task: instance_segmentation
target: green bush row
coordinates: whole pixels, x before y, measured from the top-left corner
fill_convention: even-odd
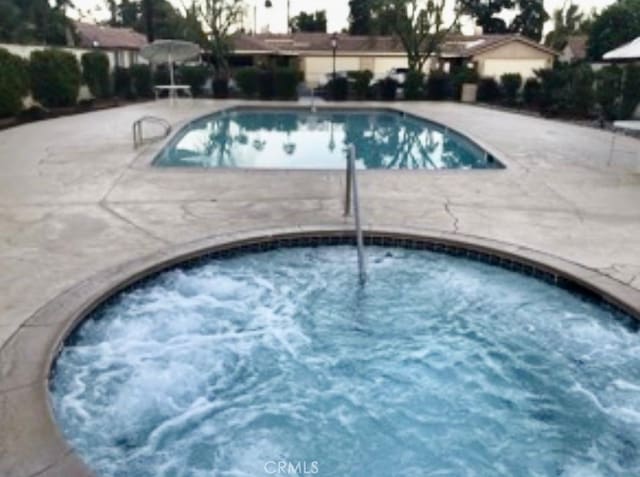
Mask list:
[[[481,78],[478,83],[478,101],[511,105],[521,104],[530,109],[536,109],[546,116],[555,117],[591,118],[601,117],[607,120],[630,119],[640,102],[640,65],[608,66],[596,72],[586,63],[567,64],[559,63],[552,68],[537,70],[535,78],[528,78],[523,84],[520,75],[508,74],[502,76],[499,82],[492,78]]]
[[[153,84],[169,84],[169,75],[167,68],[157,68],[154,74],[148,65],[134,65],[127,69],[117,67],[111,74],[108,57],[104,52],[94,51],[85,53],[79,62],[72,53],[58,49],[47,49],[33,52],[28,61],[10,53],[4,49],[0,49],[0,117],[16,116],[22,110],[23,100],[30,92],[35,100],[47,108],[67,107],[76,105],[81,84],[86,83],[93,97],[102,99],[114,96],[127,99],[150,98],[154,97]],[[205,66],[188,66],[184,65],[176,69],[177,82],[190,85],[194,95],[201,95],[205,84],[210,75],[209,69]],[[275,86],[281,96],[285,94],[280,90],[284,87],[279,83]],[[278,80],[287,79],[286,75],[279,75]]]
[[[20,57],[9,53],[6,49],[0,49],[0,117],[6,117],[16,115],[22,108],[22,101],[29,91],[29,84],[28,63]]]
[[[272,68],[264,68],[246,67],[237,71],[235,75],[235,81],[242,97],[248,99],[252,99],[271,100],[275,99],[282,100],[290,100],[297,99],[298,95],[298,86],[302,78],[300,72],[295,69],[286,67]]]

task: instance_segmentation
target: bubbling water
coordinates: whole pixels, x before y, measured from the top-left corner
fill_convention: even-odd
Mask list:
[[[82,458],[101,476],[266,476],[270,475],[379,476],[452,475],[459,476],[619,476],[640,475],[640,341],[630,319],[543,282],[481,263],[429,252],[368,247],[369,279],[364,290],[357,286],[355,249],[344,246],[279,250],[210,261],[197,267],[171,270],[124,293],[94,313],[76,332],[58,359],[52,381],[52,403],[61,428]]]

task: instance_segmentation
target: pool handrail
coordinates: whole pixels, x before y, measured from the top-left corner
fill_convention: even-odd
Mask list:
[[[143,116],[134,122],[132,127],[133,133],[133,137],[134,149],[136,149],[142,145],[143,145],[145,141],[143,135],[142,123],[146,122],[153,123],[160,126],[164,128],[164,134],[160,137],[155,137],[150,139],[162,139],[167,137],[172,131],[172,127],[170,123],[166,120],[162,118],[154,116],[147,115]]]
[[[353,209],[354,217],[356,238],[358,261],[358,271],[360,284],[363,285],[366,281],[366,272],[364,250],[364,244],[361,220],[356,171],[356,163],[357,153],[355,145],[349,144],[346,149],[347,156],[346,173],[346,183],[345,204],[344,217],[348,217]]]

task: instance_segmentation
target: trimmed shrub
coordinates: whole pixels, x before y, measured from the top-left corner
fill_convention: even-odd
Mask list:
[[[387,101],[392,101],[396,100],[397,96],[397,91],[399,84],[397,81],[392,78],[385,78],[378,83],[379,94],[381,99]]]
[[[274,74],[273,70],[268,69],[260,70],[259,81],[259,88],[258,92],[260,100],[272,100],[275,96],[275,81]]]
[[[371,79],[373,79],[373,73],[368,70],[363,70],[361,71],[354,71],[349,73],[349,75],[352,80],[352,85],[353,95],[356,99],[361,100],[365,100],[369,96]]]
[[[29,69],[30,69],[31,89],[33,95],[36,100],[46,107],[63,107],[72,106],[76,104],[81,83],[82,75],[77,59],[73,54],[65,51],[53,49],[35,51],[31,53]]]
[[[345,101],[348,99],[349,91],[349,82],[347,78],[341,77],[337,77],[332,79],[327,83],[326,88],[326,97],[331,100],[336,101]]]
[[[82,55],[81,59],[83,79],[92,94],[95,98],[108,98],[110,94],[109,60],[107,55],[103,52],[99,51],[92,51]]]
[[[225,99],[229,97],[229,82],[228,78],[224,77],[213,78],[212,85],[213,93],[213,97],[217,99]]]
[[[450,74],[437,70],[430,73],[427,79],[427,100],[446,100],[452,98],[454,90],[452,78]]]
[[[132,96],[138,98],[154,98],[154,93],[152,79],[152,74],[150,66],[145,64],[134,64],[129,70],[130,81]]]
[[[622,95],[620,115],[621,119],[628,119],[632,117],[640,101],[640,66],[634,65],[628,65],[625,70],[624,79],[622,87]]]
[[[158,85],[169,85],[171,82],[171,77],[168,65],[163,64],[157,66],[153,71],[153,84]]]
[[[404,86],[404,99],[409,100],[421,100],[424,96],[424,81],[425,77],[422,72],[413,70],[409,70],[406,75]]]
[[[525,106],[532,108],[537,107],[539,102],[541,88],[541,84],[537,79],[533,78],[528,78],[525,82],[523,87],[523,91],[522,95]]]
[[[516,73],[506,73],[501,76],[500,79],[502,90],[507,103],[513,105],[516,103],[519,91],[522,85],[522,78],[520,74]]]
[[[129,69],[121,67],[117,67],[114,69],[113,76],[114,92],[117,97],[125,99],[131,99],[135,98],[132,86],[132,82],[131,73]]]
[[[594,84],[595,75],[590,65],[586,64],[577,64],[572,67],[570,71],[569,102],[569,114],[581,117],[588,117],[592,114],[595,105]]]
[[[620,114],[620,102],[622,91],[622,84],[623,70],[617,66],[613,65],[602,68],[596,75],[596,81],[595,98],[603,117],[608,120],[615,120],[619,118]]]
[[[298,70],[291,68],[276,68],[274,72],[275,94],[277,99],[284,100],[293,100],[298,98],[297,89],[299,82],[299,78],[300,76]]]
[[[494,78],[490,77],[485,77],[479,79],[478,86],[478,90],[477,97],[478,101],[491,103],[492,102],[496,102],[500,100],[502,96],[501,90],[497,82]]]
[[[256,97],[260,88],[260,77],[261,73],[259,69],[252,67],[247,67],[240,69],[236,72],[235,79],[239,89],[243,97],[251,99]]]
[[[22,110],[22,98],[28,94],[28,89],[29,81],[27,63],[20,57],[16,55],[10,54],[7,50],[0,48],[0,117],[14,116]]]
[[[179,74],[182,83],[190,86],[192,94],[195,96],[201,96],[203,93],[203,89],[206,81],[209,75],[209,69],[203,65],[198,65],[192,66],[184,65],[179,68]]]
[[[542,114],[549,116],[555,116],[559,115],[575,117],[588,117],[592,114],[595,101],[593,85],[594,81],[594,74],[589,64],[574,64],[568,65],[557,63],[553,68],[535,71],[541,83],[541,90],[539,106]]]

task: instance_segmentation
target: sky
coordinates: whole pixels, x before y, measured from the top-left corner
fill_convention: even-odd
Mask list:
[[[348,26],[348,17],[349,13],[348,0],[289,0],[291,17],[302,11],[312,12],[318,10],[327,10],[328,32],[340,31]],[[247,27],[252,29],[253,25],[252,15],[254,5],[257,6],[258,31],[268,30],[272,32],[286,32],[286,10],[287,0],[272,0],[273,7],[269,9],[264,7],[264,0],[245,0],[250,12]],[[95,20],[103,20],[110,16],[103,0],[73,0],[77,8],[83,12],[92,11],[87,18]],[[583,11],[590,11],[593,7],[599,10],[616,0],[573,0],[573,3],[579,5]],[[569,0],[544,0],[545,7],[550,14],[554,10],[563,6]],[[184,4],[189,4],[192,0],[169,0],[178,7]],[[473,33],[473,26],[468,22],[464,26],[465,33]],[[552,25],[548,22],[547,29]],[[72,16],[79,17],[77,13]],[[452,5],[453,0],[449,0]]]

